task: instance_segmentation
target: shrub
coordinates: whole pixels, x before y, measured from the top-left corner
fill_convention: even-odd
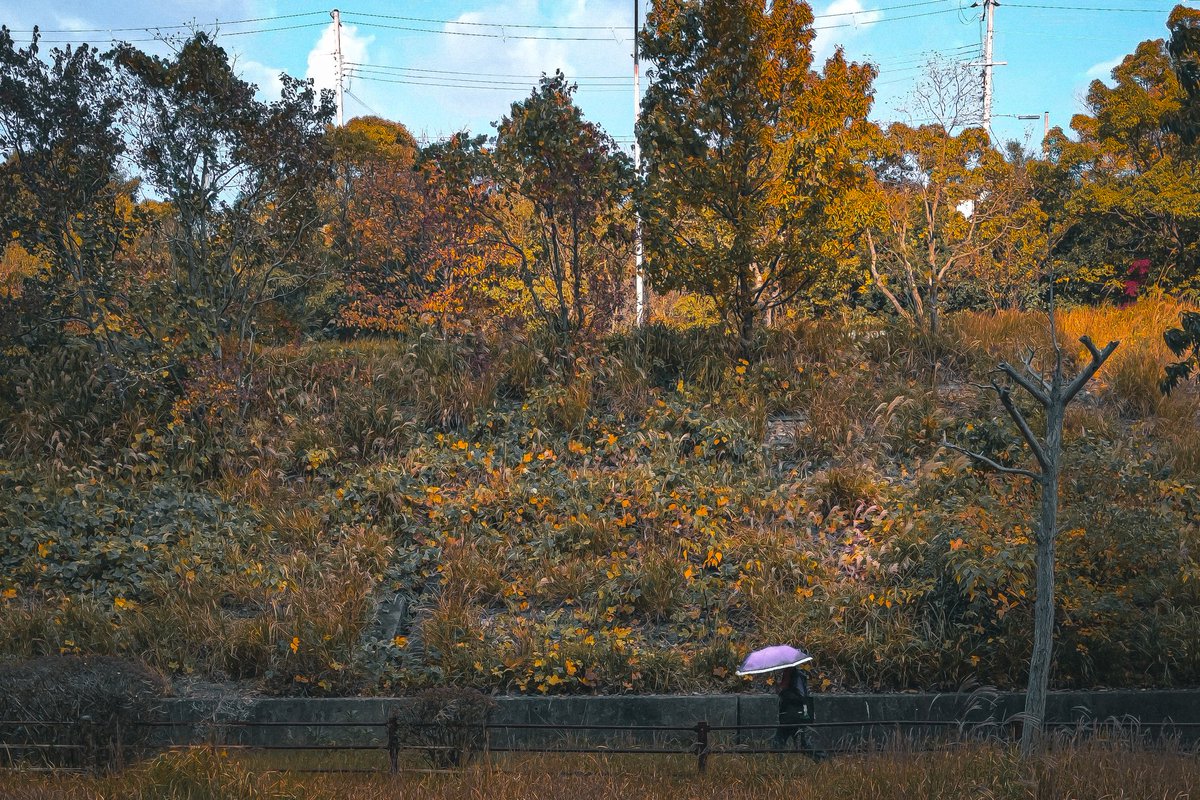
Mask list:
[[[117,767],[153,751],[154,729],[138,724],[156,719],[159,701],[171,692],[166,678],[141,663],[109,657],[51,656],[0,666],[0,719],[9,724],[0,724],[0,740],[8,745],[0,750],[0,763],[23,761],[55,766],[82,766],[103,770]]]
[[[436,688],[422,691],[396,717],[400,744],[420,746],[429,763],[438,768],[464,766],[486,743],[486,723],[496,704],[493,699],[473,689],[447,688]]]

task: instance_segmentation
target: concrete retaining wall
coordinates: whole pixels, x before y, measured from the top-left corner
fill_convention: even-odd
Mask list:
[[[702,719],[712,726],[771,725],[776,721],[777,701],[773,695],[716,695],[535,697],[499,697],[492,724],[531,724],[677,727],[681,730],[660,732],[609,730],[575,731],[545,731],[516,728],[491,731],[493,746],[609,745],[672,746],[693,740],[692,728]],[[404,698],[279,699],[265,698],[231,704],[211,699],[178,699],[169,702],[166,711],[169,720],[187,723],[174,731],[175,741],[190,736],[201,741],[220,735],[220,742],[250,744],[366,744],[385,741],[383,723],[407,702]],[[991,730],[1022,712],[1023,694],[978,692],[973,694],[857,694],[815,695],[814,702],[817,723],[839,723],[839,727],[820,727],[819,737],[828,744],[870,735],[859,723],[869,721],[929,721],[960,722],[979,731]],[[1171,722],[1200,724],[1200,691],[1051,692],[1047,720],[1085,724],[1115,720],[1129,724]],[[715,745],[754,744],[770,736],[771,730],[713,733],[709,740]],[[1173,731],[1189,743],[1200,740],[1199,727]],[[321,722],[361,723],[363,727],[319,727]],[[270,726],[220,724],[235,723],[277,723]],[[914,726],[909,731],[937,729]]]

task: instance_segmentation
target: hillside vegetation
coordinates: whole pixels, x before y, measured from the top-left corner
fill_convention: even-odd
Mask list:
[[[89,651],[140,656],[172,674],[253,680],[273,692],[318,694],[401,690],[442,682],[524,692],[732,690],[747,684],[732,672],[748,648],[776,641],[798,642],[815,654],[822,689],[954,688],[969,681],[1019,687],[1030,646],[1032,492],[1021,483],[978,471],[939,444],[945,436],[1013,464],[1024,457],[1016,431],[998,417],[991,396],[974,388],[996,362],[1045,336],[1045,318],[1035,314],[963,314],[933,346],[878,323],[805,323],[773,332],[753,364],[729,358],[716,331],[656,328],[598,343],[567,363],[550,364],[530,342],[414,337],[261,349],[249,386],[198,385],[187,397],[192,413],[155,430],[115,419],[96,464],[72,459],[74,409],[57,402],[27,412],[40,423],[21,434],[9,423],[14,455],[0,463],[2,605],[0,647],[7,656]],[[1122,348],[1069,418],[1055,685],[1187,686],[1200,679],[1200,623],[1196,481],[1200,466],[1196,394],[1157,392],[1166,350],[1156,335],[1181,309],[1150,299],[1122,309],[1081,309],[1059,314],[1065,338],[1081,332],[1123,340]],[[409,608],[396,631],[373,623],[375,603],[399,595]]]
[[[244,80],[214,31],[182,34],[158,57],[133,46],[51,48],[0,27],[0,659],[71,653],[135,656],[176,677],[288,694],[399,692],[446,684],[525,693],[733,690],[750,686],[733,672],[749,648],[790,641],[815,654],[818,690],[1019,687],[1030,663],[1035,529],[1058,546],[1053,684],[1060,687],[1200,685],[1198,526],[1200,316],[1192,306],[1200,280],[1200,11],[1180,6],[1165,20],[1169,38],[1143,42],[1089,92],[1069,131],[1053,129],[1036,153],[973,126],[974,80],[959,65],[930,63],[913,98],[920,123],[881,125],[872,116],[876,67],[835,53],[816,63],[812,9],[802,0],[651,1],[640,38],[650,78],[637,131],[641,165],[582,111],[565,74],[545,75],[495,123],[495,133],[419,143],[402,123],[368,116],[335,127],[333,95],[285,74],[270,95]],[[1080,337],[1122,344],[1068,410],[1059,525],[1034,523],[1037,486],[977,469],[947,443],[1008,467],[1029,466],[1023,442],[989,387],[1001,359],[1047,371],[1061,346],[1070,375],[1087,359]],[[1040,646],[1029,685],[1042,688],[1048,648]],[[635,263],[641,263],[652,296],[635,298]],[[1049,645],[1050,613],[1040,614],[1039,641]],[[1034,429],[1047,420],[1024,406]]]

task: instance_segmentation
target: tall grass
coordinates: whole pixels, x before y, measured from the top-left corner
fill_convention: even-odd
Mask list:
[[[1034,763],[1022,764],[1011,749],[997,745],[966,745],[939,752],[921,752],[896,748],[873,754],[839,757],[817,764],[798,757],[712,756],[707,773],[697,776],[693,758],[653,756],[531,756],[479,762],[463,770],[446,773],[403,773],[399,776],[338,774],[306,775],[273,772],[203,751],[166,755],[144,767],[108,778],[8,776],[3,790],[6,800],[92,800],[124,798],[167,800],[258,800],[262,798],[310,798],[314,800],[365,800],[378,797],[447,800],[567,798],[677,800],[681,798],[848,800],[959,800],[964,797],[997,800],[1073,800],[1129,798],[1188,798],[1200,789],[1200,763],[1188,752],[1145,753],[1101,742],[1086,742],[1055,749]]]

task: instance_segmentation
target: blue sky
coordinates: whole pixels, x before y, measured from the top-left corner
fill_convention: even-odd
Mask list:
[[[579,81],[578,101],[587,115],[624,142],[633,134],[633,99],[631,87],[633,0],[338,0],[343,18],[342,46],[352,74],[346,104],[346,118],[374,112],[405,123],[415,134],[435,137],[459,130],[487,132],[513,101],[525,97],[538,74],[558,68]],[[1142,40],[1164,37],[1170,0],[1003,0],[996,12],[995,58],[1008,64],[995,69],[994,130],[999,137],[1040,141],[1042,123],[1012,118],[1049,111],[1052,125],[1068,125],[1093,78],[1102,78]],[[195,23],[206,27],[221,19],[220,41],[235,56],[239,70],[270,96],[280,71],[314,78],[319,85],[331,86],[334,80],[333,31],[328,9],[309,4],[244,0],[182,0],[178,2],[53,0],[17,2],[0,0],[0,22],[19,32],[39,24],[46,40],[88,41],[103,46],[114,36],[135,42],[148,51],[165,52],[167,47],[141,28]],[[929,52],[964,61],[977,60],[981,33],[980,11],[965,0],[820,0],[815,4],[818,57],[840,44],[854,60],[870,59],[880,65],[874,118],[883,122],[904,118],[903,108]]]

